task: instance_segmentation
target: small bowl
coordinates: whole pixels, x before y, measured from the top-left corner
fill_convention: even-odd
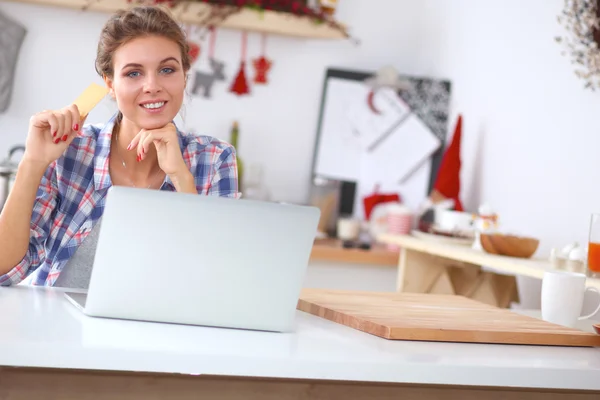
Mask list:
[[[486,252],[492,254],[521,258],[530,258],[536,251],[539,245],[539,240],[534,238],[513,235],[497,234],[499,233],[488,234],[482,233],[480,236],[481,245]]]

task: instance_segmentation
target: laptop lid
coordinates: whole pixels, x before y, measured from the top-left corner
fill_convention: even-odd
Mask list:
[[[296,307],[316,233],[320,210],[313,207],[113,186],[107,196],[86,303],[86,313],[93,316],[276,331],[292,330]]]

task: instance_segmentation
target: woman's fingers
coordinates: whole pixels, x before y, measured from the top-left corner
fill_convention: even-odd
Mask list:
[[[65,142],[78,133],[82,123],[77,106],[76,105],[72,105],[58,112],[49,112],[48,115],[49,120],[53,121],[51,124],[52,139],[54,143],[58,143],[61,141]]]
[[[127,150],[131,150],[137,147],[141,136],[144,131],[142,130],[134,137],[130,143],[127,148]]]
[[[150,149],[150,145],[154,143],[156,146],[160,146],[162,144],[166,144],[170,140],[169,136],[171,132],[160,129],[153,130],[147,131],[149,130],[142,129],[132,140],[126,149],[131,150],[136,149],[137,155],[137,160],[139,161],[143,160],[148,153]]]
[[[30,119],[30,125],[33,127],[40,129],[48,129],[50,126],[48,119],[48,115],[52,113],[51,112],[47,110],[43,111],[33,115]]]
[[[142,151],[140,160],[144,159],[149,150],[149,146],[154,142],[159,141],[160,139],[156,133],[149,133],[147,132],[141,143]]]
[[[137,157],[137,161],[141,161],[141,152],[143,139],[146,133],[147,132],[143,129],[135,136],[127,147],[127,150],[131,150],[136,149]]]
[[[80,113],[78,108],[76,104],[72,104],[68,107],[68,111],[70,112],[72,119],[72,125],[71,127],[72,131],[77,132],[81,129],[82,129],[83,122],[81,119]]]
[[[55,112],[54,114],[56,117],[58,121],[59,125],[57,132],[55,136],[55,141],[59,141],[62,140],[63,134],[64,136],[65,126],[65,115],[59,112]]]
[[[140,161],[144,159],[146,152],[147,154],[147,149],[144,149],[145,142],[146,138],[151,134],[148,131],[144,130],[142,130],[139,135],[139,137],[137,147],[137,161]]]
[[[55,114],[51,112],[47,113],[47,114],[45,118],[47,122],[50,127],[51,137],[52,135],[51,140],[53,140],[56,144],[58,141],[56,137],[58,131],[60,127],[59,121]]]
[[[72,116],[69,110],[64,110],[61,114],[63,117],[63,128],[62,133],[60,139],[63,141],[65,141],[72,135],[73,131],[72,129],[73,125],[72,120]]]

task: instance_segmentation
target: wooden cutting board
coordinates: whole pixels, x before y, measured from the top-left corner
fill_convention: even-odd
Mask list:
[[[507,309],[498,308],[462,296],[407,293],[388,293],[311,289],[303,289],[297,306],[299,310],[387,339],[402,340],[511,344],[568,346],[600,346],[600,335],[572,329],[549,323],[539,319],[518,314]]]

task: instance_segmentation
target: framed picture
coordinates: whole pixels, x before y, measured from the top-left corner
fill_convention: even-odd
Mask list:
[[[323,84],[312,167],[312,178],[321,178],[355,183],[357,187],[354,201],[359,202],[377,186],[383,191],[398,192],[404,203],[415,209],[424,200],[432,188],[442,159],[447,132],[451,85],[449,81],[415,76],[399,76],[408,83],[406,90],[383,89],[373,92],[364,81],[375,73],[331,68],[326,71]],[[362,207],[354,207],[356,217],[362,217]]]

